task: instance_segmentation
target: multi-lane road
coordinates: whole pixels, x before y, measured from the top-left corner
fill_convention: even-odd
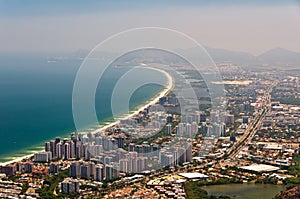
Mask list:
[[[231,147],[227,150],[226,154],[228,159],[234,158],[246,145],[250,143],[257,130],[261,127],[263,121],[268,112],[270,112],[271,106],[271,96],[270,94],[273,88],[278,83],[274,82],[264,93],[262,99],[264,102],[263,106],[259,111],[251,122],[247,127],[244,133],[240,139]]]

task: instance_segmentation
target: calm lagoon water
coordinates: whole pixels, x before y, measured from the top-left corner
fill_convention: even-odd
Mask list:
[[[205,186],[201,187],[201,188],[205,190],[210,194],[219,196],[222,195],[230,196],[230,197],[238,199],[272,199],[277,193],[281,193],[279,192],[286,189],[284,185],[279,185],[259,184],[249,184],[243,183],[245,184],[240,184],[220,185]]]

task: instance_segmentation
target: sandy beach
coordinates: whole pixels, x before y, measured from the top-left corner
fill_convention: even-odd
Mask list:
[[[151,67],[147,67],[143,65],[138,67],[145,68],[149,68],[153,70],[156,70],[163,73],[167,78],[168,79],[166,87],[159,93],[149,100],[147,104],[147,101],[146,104],[141,106],[142,107],[138,107],[138,109],[127,115],[125,115],[116,121],[102,127],[91,132],[92,133],[96,133],[105,131],[107,129],[119,124],[121,119],[128,119],[136,115],[141,111],[142,111],[146,108],[155,104],[160,100],[158,99],[168,94],[171,89],[172,91],[173,85],[173,80],[172,78],[166,71],[159,69]],[[22,161],[24,159],[30,158],[35,154],[33,153],[25,156],[18,157],[12,160],[6,162],[0,163],[0,166],[2,166],[18,162]],[[37,151],[35,152],[40,152],[38,151]]]
[[[159,93],[151,99],[150,98],[149,102],[142,106],[132,113],[129,114],[122,117],[117,121],[104,126],[94,131],[91,132],[93,133],[97,133],[103,131],[104,131],[108,128],[110,128],[116,125],[120,122],[121,119],[128,119],[136,115],[141,111],[142,111],[146,108],[153,105],[158,102],[160,98],[166,95],[173,87],[173,80],[172,78],[166,71],[159,69],[151,67],[147,67],[148,68],[152,68],[150,69],[156,70],[163,73],[168,79],[167,85],[165,89],[164,89]],[[146,67],[142,66],[145,68],[147,68]]]
[[[12,160],[2,163],[0,163],[0,166],[2,166],[14,163],[19,162],[20,162],[24,159],[30,158],[35,154],[30,154],[28,155],[16,158]]]

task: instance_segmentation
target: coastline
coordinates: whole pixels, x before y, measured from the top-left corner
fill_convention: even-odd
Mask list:
[[[144,103],[146,104],[142,104],[140,105],[141,107],[138,106],[136,111],[133,111],[133,112],[120,117],[117,121],[110,123],[106,125],[91,132],[93,134],[104,131],[107,129],[119,124],[121,119],[128,119],[138,114],[138,113],[146,108],[155,104],[160,100],[158,99],[168,94],[171,89],[172,91],[173,85],[173,78],[165,71],[164,70],[151,67],[146,67],[141,65],[141,66],[138,67],[152,69],[152,70],[156,70],[163,73],[167,78],[168,79],[166,87],[164,89],[149,100]],[[15,163],[20,162],[25,159],[32,158],[34,155],[34,153],[28,155],[18,157],[8,161],[1,163],[0,161],[0,166],[4,166],[6,165]],[[45,151],[43,150],[38,150],[40,151],[36,151],[35,153],[38,152]]]
[[[25,159],[27,159],[33,157],[34,154],[30,154],[25,156],[14,158],[16,159],[11,160],[6,162],[0,163],[0,166],[4,166],[10,164],[17,163],[15,162],[20,162]]]
[[[158,99],[168,94],[171,89],[172,91],[173,85],[173,80],[172,78],[166,71],[159,69],[151,67],[147,67],[141,66],[142,67],[154,70],[156,70],[163,73],[167,78],[168,79],[166,88],[164,88],[161,92],[156,95],[143,105],[135,111],[129,114],[123,116],[118,119],[118,120],[93,131],[90,133],[98,133],[114,126],[118,124],[118,122],[119,124],[121,119],[128,119],[136,115],[141,111],[142,111],[146,108],[155,104],[160,100]]]

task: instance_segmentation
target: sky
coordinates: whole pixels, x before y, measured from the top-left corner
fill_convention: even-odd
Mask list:
[[[111,1],[87,0],[0,0],[0,52],[72,52],[81,49],[90,50],[100,42],[112,35],[125,30],[133,28],[154,26],[173,29],[187,34],[203,45],[216,48],[222,48],[231,50],[248,52],[257,55],[273,48],[280,47],[300,52],[300,2],[288,0],[284,1],[275,0],[265,1],[241,1],[233,0],[225,1],[219,0],[193,1],[189,0],[185,1],[167,0],[162,2],[157,0],[148,1],[144,0],[123,1],[109,0]]]

